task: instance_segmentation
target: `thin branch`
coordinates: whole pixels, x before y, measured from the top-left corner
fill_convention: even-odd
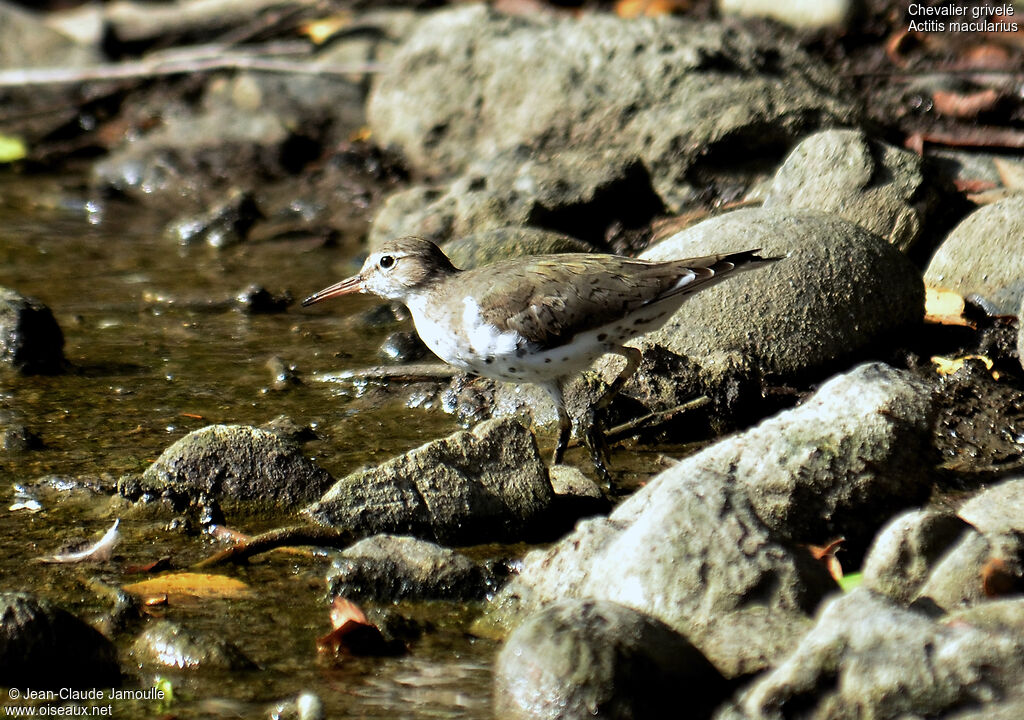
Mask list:
[[[44,68],[17,68],[0,71],[0,88],[84,83],[156,77],[227,69],[332,76],[381,72],[384,66],[380,63],[320,64],[308,59],[299,60],[254,54],[250,52],[222,52],[211,54],[211,48],[205,46],[194,54],[176,53],[175,57],[155,57],[118,63],[91,65],[79,68],[58,67]]]
[[[309,545],[327,547],[344,548],[356,541],[357,537],[351,532],[326,527],[309,525],[279,528],[257,535],[247,540],[210,556],[193,565],[193,569],[202,569],[230,562],[241,562],[251,557],[280,547]]]

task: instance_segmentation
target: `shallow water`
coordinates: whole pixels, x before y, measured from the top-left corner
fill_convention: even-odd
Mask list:
[[[374,305],[365,298],[268,315],[245,315],[229,303],[238,292],[253,283],[300,298],[352,272],[352,241],[333,249],[293,242],[252,244],[217,250],[205,246],[183,247],[161,236],[167,217],[121,202],[92,205],[71,179],[0,177],[0,284],[47,303],[64,331],[70,372],[55,377],[0,376],[0,410],[15,413],[42,438],[44,448],[16,454],[0,453],[0,590],[34,590],[86,618],[100,617],[110,607],[82,583],[93,577],[115,586],[145,578],[126,573],[126,567],[168,556],[181,568],[219,548],[166,527],[167,519],[127,509],[107,493],[62,489],[60,478],[95,477],[97,485],[110,487],[122,473],[142,471],[167,445],[188,432],[211,423],[262,424],[282,414],[315,427],[319,436],[303,450],[336,477],[458,429],[455,419],[435,409],[410,408],[386,387],[362,397],[351,385],[317,382],[316,374],[381,363],[375,352],[390,327],[368,328],[357,316]],[[161,672],[175,687],[175,703],[169,710],[150,702],[114,704],[114,716],[267,717],[268,705],[306,689],[323,699],[329,717],[489,718],[490,664],[496,645],[465,634],[467,612],[450,604],[401,608],[439,628],[412,645],[410,654],[402,658],[331,661],[316,656],[315,638],[329,631],[323,578],[327,559],[271,554],[242,567],[222,570],[259,589],[246,599],[177,602],[153,612],[234,641],[263,669],[253,672]],[[81,565],[40,565],[31,560],[54,552],[66,541],[97,537],[120,515],[124,537],[111,562]],[[149,687],[154,675],[138,669],[127,652],[134,630],[117,636],[130,686]],[[295,366],[302,384],[275,391],[269,358]],[[238,521],[244,533],[287,523],[289,518]],[[43,506],[41,511],[9,510],[23,489]]]

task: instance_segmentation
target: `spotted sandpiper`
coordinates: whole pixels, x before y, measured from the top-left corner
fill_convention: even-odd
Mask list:
[[[303,306],[351,293],[370,293],[405,304],[424,343],[444,361],[463,370],[500,381],[537,383],[550,394],[558,414],[559,432],[552,463],[561,463],[572,427],[563,399],[564,382],[607,352],[622,355],[627,364],[594,406],[587,434],[599,473],[608,475],[593,440],[600,440],[594,421],[637,368],[641,359],[640,351],[623,343],[661,327],[691,294],[714,285],[739,270],[752,269],[779,258],[761,258],[755,250],[672,261],[654,262],[606,254],[574,253],[520,257],[469,270],[458,270],[436,244],[420,238],[406,237],[386,242],[368,257],[358,274],[314,293],[303,301]]]

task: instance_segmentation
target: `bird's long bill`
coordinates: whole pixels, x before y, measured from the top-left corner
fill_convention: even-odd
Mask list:
[[[321,301],[340,296],[364,291],[363,279],[360,275],[355,275],[323,289],[304,299],[301,304],[305,307]]]

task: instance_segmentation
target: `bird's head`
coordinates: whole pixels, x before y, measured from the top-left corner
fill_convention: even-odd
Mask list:
[[[318,291],[303,301],[302,305],[307,306],[327,299],[357,292],[374,294],[389,300],[405,301],[410,295],[455,272],[455,268],[440,248],[432,242],[417,237],[406,237],[385,242],[379,249],[369,255],[358,274]]]

